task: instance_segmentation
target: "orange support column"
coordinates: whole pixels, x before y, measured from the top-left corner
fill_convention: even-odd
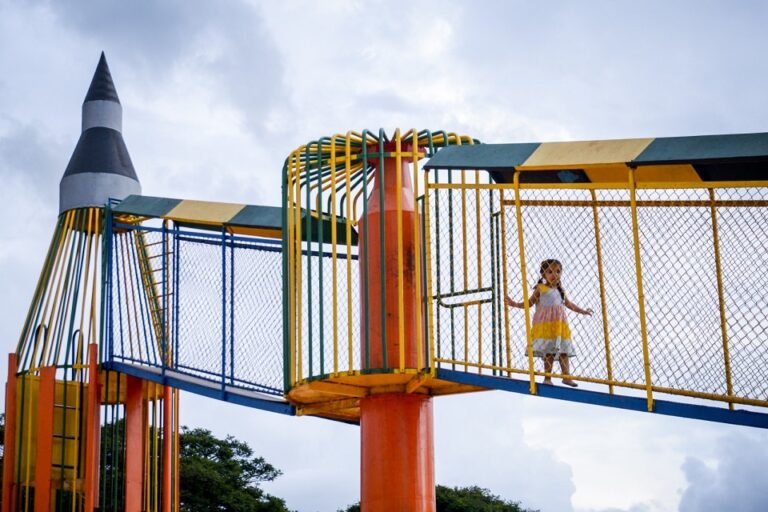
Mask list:
[[[51,484],[54,417],[55,383],[56,367],[45,367],[40,369],[40,383],[38,399],[35,471],[35,512],[50,512],[51,506]]]
[[[163,512],[171,512],[172,508],[172,470],[174,466],[173,460],[174,420],[172,413],[172,388],[164,385],[163,392],[163,464],[162,468],[163,472],[162,485],[162,508]]]
[[[14,490],[15,486],[16,448],[16,391],[17,355],[11,352],[8,359],[8,378],[6,386],[5,409],[4,456],[3,476],[2,499],[2,512],[9,512],[15,509],[15,495]]]
[[[145,454],[144,435],[144,420],[145,412],[143,390],[143,380],[129,375],[127,379],[125,428],[126,444],[125,481],[125,511],[141,511],[143,506],[142,500],[144,479],[143,463]]]
[[[98,345],[90,344],[88,350],[89,375],[87,409],[85,423],[86,433],[85,440],[86,444],[85,467],[85,483],[84,487],[85,499],[85,511],[92,512],[99,502],[99,468],[101,423],[100,418],[100,400],[101,394],[98,370]]]
[[[416,293],[414,218],[417,214],[410,176],[411,146],[402,144],[400,162],[393,155],[373,161],[377,167],[375,184],[367,204],[367,216],[362,220],[359,238],[361,283],[361,296],[365,298],[366,284],[363,280],[367,269],[368,311],[361,309],[361,324],[368,333],[368,350],[364,335],[361,341],[363,366],[370,368],[416,368],[418,364],[417,315],[421,315],[421,298]],[[435,502],[432,399],[428,396],[417,394],[389,393],[368,396],[360,400],[361,420],[361,510],[368,512],[402,511],[417,512],[435,512]],[[391,155],[398,150],[395,142],[391,141],[384,144],[384,154]],[[371,152],[379,152],[379,147],[372,147]]]
[[[435,512],[435,500],[432,398],[426,395],[410,394],[383,394],[369,396],[361,399],[361,510],[368,512],[388,512],[392,511]]]

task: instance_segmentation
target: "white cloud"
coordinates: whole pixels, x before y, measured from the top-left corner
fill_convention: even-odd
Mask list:
[[[124,136],[146,194],[277,205],[282,161],[293,148],[324,135],[367,127],[448,129],[499,142],[764,131],[768,113],[765,21],[768,7],[762,2],[716,2],[572,3],[419,1],[415,2],[227,2],[226,7],[211,2],[26,2],[0,0],[0,218],[0,282],[2,286],[0,334],[7,352],[13,349],[54,227],[58,182],[79,135],[80,107],[101,49],[106,52],[124,109]],[[496,393],[434,399],[437,482],[450,485],[481,485],[502,496],[547,511],[656,512],[705,510],[708,503],[735,510],[764,504],[765,432]],[[359,485],[359,435],[356,428],[309,418],[281,417],[183,395],[183,423],[242,438],[286,473],[267,488],[301,510],[333,510],[357,500]]]

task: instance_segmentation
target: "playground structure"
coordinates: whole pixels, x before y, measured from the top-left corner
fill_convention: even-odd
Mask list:
[[[433,510],[432,397],[495,389],[643,411],[767,428],[767,367],[768,315],[763,308],[768,287],[768,221],[768,134],[517,144],[482,144],[474,138],[445,132],[364,130],[323,138],[295,149],[284,162],[282,208],[142,196],[127,171],[104,194],[65,201],[16,352],[10,355],[7,389],[3,510],[178,510],[178,390],[284,414],[312,415],[361,424],[362,510]],[[554,257],[564,262],[567,295],[595,309],[595,317],[571,319],[577,351],[571,370],[581,389],[537,385],[545,373],[531,353],[531,307],[526,303],[541,260]],[[104,60],[84,102],[84,134],[72,159],[98,136],[86,121],[88,111],[108,106],[108,121],[119,103]],[[506,295],[525,302],[523,311],[504,307]]]

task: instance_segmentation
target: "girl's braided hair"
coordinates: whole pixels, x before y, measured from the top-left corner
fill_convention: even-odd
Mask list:
[[[547,259],[541,262],[539,273],[540,273],[540,277],[534,286],[534,290],[538,284],[546,284],[546,280],[544,276],[545,271],[552,265],[559,265],[562,269],[562,265],[560,261],[556,259]],[[565,300],[565,292],[563,288],[561,283],[558,283],[557,288],[563,300]]]

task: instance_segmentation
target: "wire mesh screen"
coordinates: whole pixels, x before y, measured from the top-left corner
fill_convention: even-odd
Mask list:
[[[281,248],[270,240],[185,229],[168,229],[115,224],[111,250],[110,293],[110,355],[113,360],[174,371],[224,386],[230,386],[282,396],[283,370]]]
[[[299,351],[295,369],[297,380],[341,372],[349,372],[360,367],[360,306],[359,261],[355,250],[351,251],[348,259],[346,253],[337,252],[335,264],[328,244],[304,243],[301,258],[301,277],[297,287],[302,320],[295,343]]]
[[[435,174],[428,193],[432,317],[437,366],[491,375],[544,374],[544,364],[529,351],[529,336],[536,307],[531,305],[528,326],[522,299],[538,299],[533,293],[542,278],[542,261],[558,259],[562,269],[560,284],[574,351],[568,362],[574,380],[752,405],[767,405],[768,386],[758,375],[768,362],[764,347],[768,341],[768,314],[764,308],[768,263],[768,226],[765,207],[768,190],[761,188],[680,188],[636,190],[634,209],[630,190],[618,188],[522,186],[518,192],[511,186],[491,185],[484,172],[453,172],[450,183],[444,170]]]

